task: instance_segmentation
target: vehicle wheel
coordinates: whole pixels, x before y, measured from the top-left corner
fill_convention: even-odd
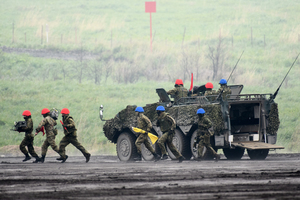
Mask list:
[[[142,144],[141,148],[142,152],[141,150],[142,157],[145,159],[143,160],[150,161],[154,160],[154,155],[148,150],[144,144]],[[155,144],[151,146],[154,148],[155,152],[157,152],[157,148],[158,148],[156,144],[155,142]],[[151,143],[149,144],[152,144],[150,139],[148,137],[148,141]]]
[[[255,160],[263,160],[268,156],[269,150],[270,149],[265,149],[251,150],[247,149],[248,157],[249,155],[250,159]]]
[[[192,155],[190,148],[190,139],[184,135],[183,134],[179,129],[175,129],[175,134],[173,138],[173,143],[174,145],[177,149],[186,159],[190,159]],[[176,159],[176,158],[167,145],[167,150],[170,158],[174,160]]]
[[[238,148],[238,147],[234,149],[225,148],[223,149],[224,155],[225,155],[227,159],[232,160],[240,160],[242,157],[244,153],[245,149],[243,148]]]
[[[191,137],[190,142],[191,151],[194,158],[198,158],[198,145],[197,143],[195,151],[193,148],[194,142],[194,140],[197,135],[197,130],[195,131],[194,132]],[[210,160],[214,158],[213,154],[212,154],[208,152],[207,151],[206,147],[204,147],[203,150],[203,159]],[[213,149],[217,152],[218,149],[214,148],[214,146],[212,145]],[[211,139],[211,145],[212,143],[213,145],[212,141]]]
[[[138,156],[137,149],[135,145],[136,138],[132,133],[124,132],[120,134],[118,138],[116,147],[117,153],[117,155],[121,162],[122,161],[129,161]]]

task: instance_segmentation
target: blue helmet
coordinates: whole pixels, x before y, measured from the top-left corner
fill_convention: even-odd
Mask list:
[[[219,84],[223,84],[221,85],[227,84],[227,83],[226,79],[221,79],[219,83]]]
[[[144,109],[141,107],[137,107],[135,110],[135,112],[141,112],[139,113],[144,112]]]
[[[159,106],[155,109],[158,111],[165,111],[165,108],[163,106]]]
[[[201,108],[197,110],[197,114],[204,114],[205,112],[206,111],[202,108]]]

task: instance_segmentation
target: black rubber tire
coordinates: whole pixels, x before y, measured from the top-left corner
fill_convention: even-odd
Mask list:
[[[249,156],[251,160],[263,160],[268,156],[269,150],[270,149],[265,149],[251,150],[247,149],[248,156]]]
[[[173,143],[174,145],[177,149],[185,158],[186,159],[190,159],[192,155],[192,153],[190,149],[190,137],[185,136],[180,130],[176,128],[175,130],[175,134],[173,138]],[[173,160],[177,159],[176,158],[172,152],[170,150],[168,146],[167,147],[167,151],[169,155],[169,157]]]
[[[136,157],[138,156],[137,149],[135,145],[136,138],[134,134],[126,132],[122,132],[119,136],[118,138],[116,147],[117,155],[120,161],[131,161]]]
[[[238,147],[234,149],[224,148],[223,150],[225,157],[229,160],[240,160],[243,156],[245,149],[243,148],[238,148]]]
[[[154,155],[146,148],[144,144],[142,144],[142,148],[140,149],[142,149],[141,153],[144,160],[146,161],[150,161],[154,160]],[[157,149],[158,147],[156,142],[155,144],[151,146],[154,148],[155,152],[157,152]],[[148,137],[148,141],[151,143],[149,144],[152,144],[150,139]]]

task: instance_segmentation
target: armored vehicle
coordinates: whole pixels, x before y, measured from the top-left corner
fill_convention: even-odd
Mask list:
[[[159,102],[151,104],[147,104],[144,108],[145,114],[151,121],[153,125],[151,133],[160,137],[162,133],[156,123],[157,121],[156,107],[160,105],[164,106],[166,110],[175,120],[177,125],[173,142],[176,147],[186,159],[197,156],[197,151],[194,147],[194,139],[197,134],[197,126],[198,118],[196,114],[196,110],[203,107],[213,124],[213,130],[214,134],[211,138],[211,144],[215,150],[223,149],[224,154],[227,159],[236,160],[241,159],[246,149],[250,159],[266,159],[270,149],[282,149],[285,147],[276,146],[277,131],[279,127],[278,105],[274,101],[274,95],[270,94],[241,94],[244,85],[229,85],[232,93],[224,98],[220,95],[214,96],[194,96],[182,98],[175,102],[171,100],[164,89],[155,89],[159,97]],[[116,144],[118,158],[122,161],[128,161],[137,156],[135,141],[138,135],[131,129],[137,125],[135,109],[136,105],[129,105],[113,118],[106,121],[103,127],[105,136],[112,142]],[[144,147],[142,147],[142,155],[145,160],[150,160],[154,159],[152,154]],[[194,93],[200,94],[205,87],[201,86],[194,89]],[[167,148],[170,159],[176,159],[171,151]],[[103,121],[103,108],[101,105],[100,110],[100,117]],[[157,152],[160,153],[157,146],[153,145]],[[209,159],[211,155],[204,155]],[[208,154],[204,151],[203,153]]]

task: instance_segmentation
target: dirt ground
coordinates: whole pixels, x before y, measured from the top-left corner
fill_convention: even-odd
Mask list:
[[[53,157],[46,157],[45,163],[33,164],[32,160],[22,163],[23,157],[1,157],[0,172],[0,199],[296,199],[300,199],[300,154],[270,154],[265,161],[250,161],[248,156],[244,156],[242,160],[236,161],[227,160],[222,156],[220,162],[208,161],[197,162],[193,161],[186,161],[179,163],[169,160],[156,162],[145,162],[127,163],[121,162],[114,156],[92,156],[90,162],[86,164],[84,156],[70,156],[66,163],[60,163]]]

